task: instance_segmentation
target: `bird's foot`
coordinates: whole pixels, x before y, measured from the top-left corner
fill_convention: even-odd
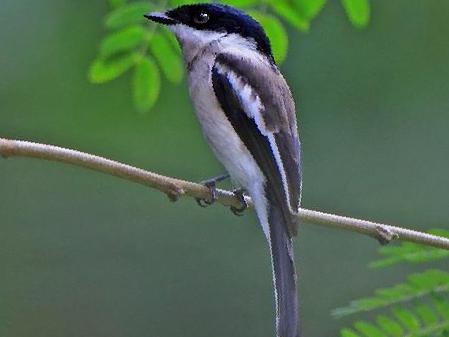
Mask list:
[[[229,178],[229,174],[225,174],[225,175],[218,176],[207,180],[202,181],[201,184],[207,187],[209,190],[210,195],[208,199],[206,199],[196,198],[196,201],[199,206],[204,208],[209,206],[213,204],[217,199],[217,189],[216,187],[217,183]]]
[[[375,237],[379,242],[382,245],[386,245],[390,243],[392,241],[399,238],[399,235],[391,230],[385,227],[381,226],[377,226],[376,228],[376,232]]]
[[[230,209],[234,215],[238,216],[242,216],[244,212],[248,207],[248,204],[245,199],[245,192],[247,192],[243,189],[237,189],[239,190],[234,190],[233,192],[236,198],[238,198],[242,206],[238,207],[231,206]]]

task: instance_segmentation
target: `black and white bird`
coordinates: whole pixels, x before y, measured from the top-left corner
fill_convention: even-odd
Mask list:
[[[144,15],[150,20],[166,25],[175,35],[180,44],[187,69],[190,95],[205,137],[214,153],[233,179],[244,188],[253,200],[258,218],[269,244],[271,254],[276,310],[276,331],[278,337],[299,337],[299,319],[293,246],[292,239],[297,233],[297,215],[300,203],[301,191],[300,143],[298,135],[294,101],[291,92],[274,59],[269,40],[260,24],[250,16],[232,7],[218,4],[194,4],[182,6],[162,13],[151,13]]]

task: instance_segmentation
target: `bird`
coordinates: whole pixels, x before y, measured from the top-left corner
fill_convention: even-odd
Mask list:
[[[241,186],[252,199],[257,216],[269,246],[272,267],[275,304],[275,328],[277,337],[300,337],[297,285],[297,277],[294,259],[293,240],[298,230],[298,215],[301,199],[302,182],[301,159],[301,145],[299,139],[295,104],[292,93],[274,58],[270,42],[261,24],[245,12],[228,5],[213,3],[199,3],[184,5],[162,12],[151,12],[144,15],[147,19],[166,26],[175,36],[181,48],[188,76],[188,86],[191,100],[205,138],[216,157],[222,164],[233,180]]]

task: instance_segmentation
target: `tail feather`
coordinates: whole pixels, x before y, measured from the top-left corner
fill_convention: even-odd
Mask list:
[[[281,198],[270,183],[262,187],[259,185],[249,191],[253,200],[256,212],[263,230],[268,241],[271,255],[276,312],[276,337],[300,337],[300,329],[297,286],[296,288],[297,278],[294,260],[294,254],[292,240],[289,230],[289,225],[292,225],[296,218],[288,209],[283,202]]]
[[[273,280],[275,292],[276,310],[276,323],[277,337],[299,337],[299,318],[296,282],[297,277],[295,267],[292,240],[289,236],[287,223],[282,210],[275,204],[271,203],[268,214],[269,234],[269,240],[273,272]]]

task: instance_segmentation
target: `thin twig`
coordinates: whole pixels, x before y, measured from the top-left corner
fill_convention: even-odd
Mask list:
[[[60,162],[82,167],[109,174],[157,189],[168,195],[172,201],[182,196],[186,196],[205,199],[209,197],[209,191],[205,186],[192,182],[164,176],[128,165],[101,157],[55,146],[23,141],[0,138],[0,154],[4,157],[28,157]],[[387,243],[394,239],[422,244],[449,250],[449,239],[399,227],[388,225],[305,209],[300,209],[298,217],[300,222],[348,230],[371,236],[383,243]],[[240,207],[240,201],[230,191],[218,190],[218,202],[225,206]],[[248,205],[252,206],[251,200],[247,198]]]

